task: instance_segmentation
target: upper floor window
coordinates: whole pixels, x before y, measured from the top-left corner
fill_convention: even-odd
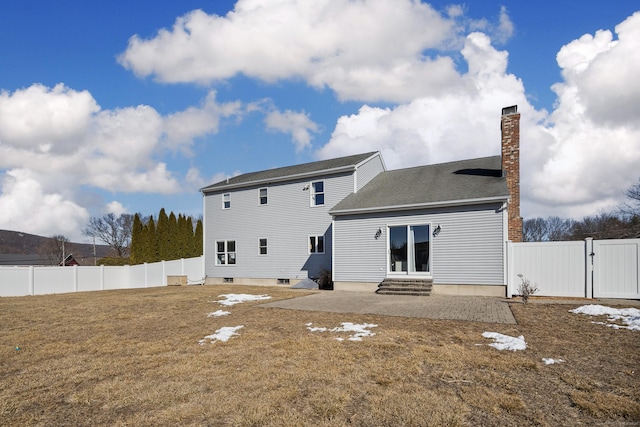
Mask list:
[[[317,206],[324,205],[324,196],[325,198],[324,189],[324,181],[316,181],[311,183],[311,206]]]
[[[230,194],[231,193],[226,193],[224,194],[223,195],[223,209],[228,209],[231,207]]]
[[[268,204],[267,189],[268,188],[263,188],[259,189],[259,204],[262,205],[266,205]]]
[[[265,238],[260,238],[259,241],[259,254],[262,255],[267,255],[267,239]]]

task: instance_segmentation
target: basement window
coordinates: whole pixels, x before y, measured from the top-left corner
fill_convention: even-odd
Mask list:
[[[277,284],[290,284],[290,279],[277,279]]]
[[[234,281],[234,279],[229,277],[225,277],[224,279],[223,277],[223,283],[233,283]]]

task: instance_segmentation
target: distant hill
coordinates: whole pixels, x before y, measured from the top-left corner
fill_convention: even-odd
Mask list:
[[[0,230],[0,265],[51,265],[51,247],[53,239],[46,237],[20,232],[4,230]],[[73,255],[80,265],[94,265],[94,249],[93,244],[77,243],[70,242],[65,244],[65,253]],[[112,255],[112,251],[110,247],[105,245],[95,245],[96,256],[98,259]]]

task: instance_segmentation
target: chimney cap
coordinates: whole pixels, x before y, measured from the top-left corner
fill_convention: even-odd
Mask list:
[[[511,106],[502,108],[502,113],[503,117],[505,115],[513,114],[517,113],[517,105],[515,105]]]

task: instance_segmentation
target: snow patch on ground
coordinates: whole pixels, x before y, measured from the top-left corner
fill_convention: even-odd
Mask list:
[[[311,322],[306,324],[308,330],[312,332],[354,332],[347,339],[351,341],[362,341],[362,337],[370,337],[376,334],[368,329],[379,326],[376,324],[356,324],[349,322],[342,322],[341,324],[342,326],[329,329],[325,327],[313,327]],[[335,339],[343,342],[344,338],[339,337]]]
[[[591,323],[605,325],[617,329],[627,329],[640,331],[640,310],[636,308],[629,308],[617,309],[600,305],[585,305],[569,311],[572,313],[589,315],[592,316],[604,315],[608,316],[608,323],[604,322],[593,322]],[[618,321],[622,322],[624,325],[613,323]]]
[[[225,298],[221,300],[215,301],[222,305],[227,306],[231,306],[240,303],[244,302],[264,300],[271,299],[271,296],[267,295],[236,294],[224,294],[218,296]]]
[[[494,332],[485,332],[481,335],[486,338],[494,339],[494,343],[488,345],[493,347],[499,350],[509,350],[513,351],[520,350],[525,350],[527,346],[523,336],[513,337]]]
[[[559,363],[563,363],[565,361],[562,359],[544,358],[542,358],[542,361],[547,365]]]
[[[228,311],[218,310],[214,312],[212,312],[207,314],[207,317],[216,317],[225,316],[230,314],[232,313]]]
[[[201,340],[199,342],[200,345],[205,345],[208,339],[211,343],[215,343],[217,341],[227,342],[230,338],[236,335],[240,335],[236,332],[240,329],[244,327],[244,324],[239,326],[231,327],[223,327],[217,330],[214,334],[206,336]]]

